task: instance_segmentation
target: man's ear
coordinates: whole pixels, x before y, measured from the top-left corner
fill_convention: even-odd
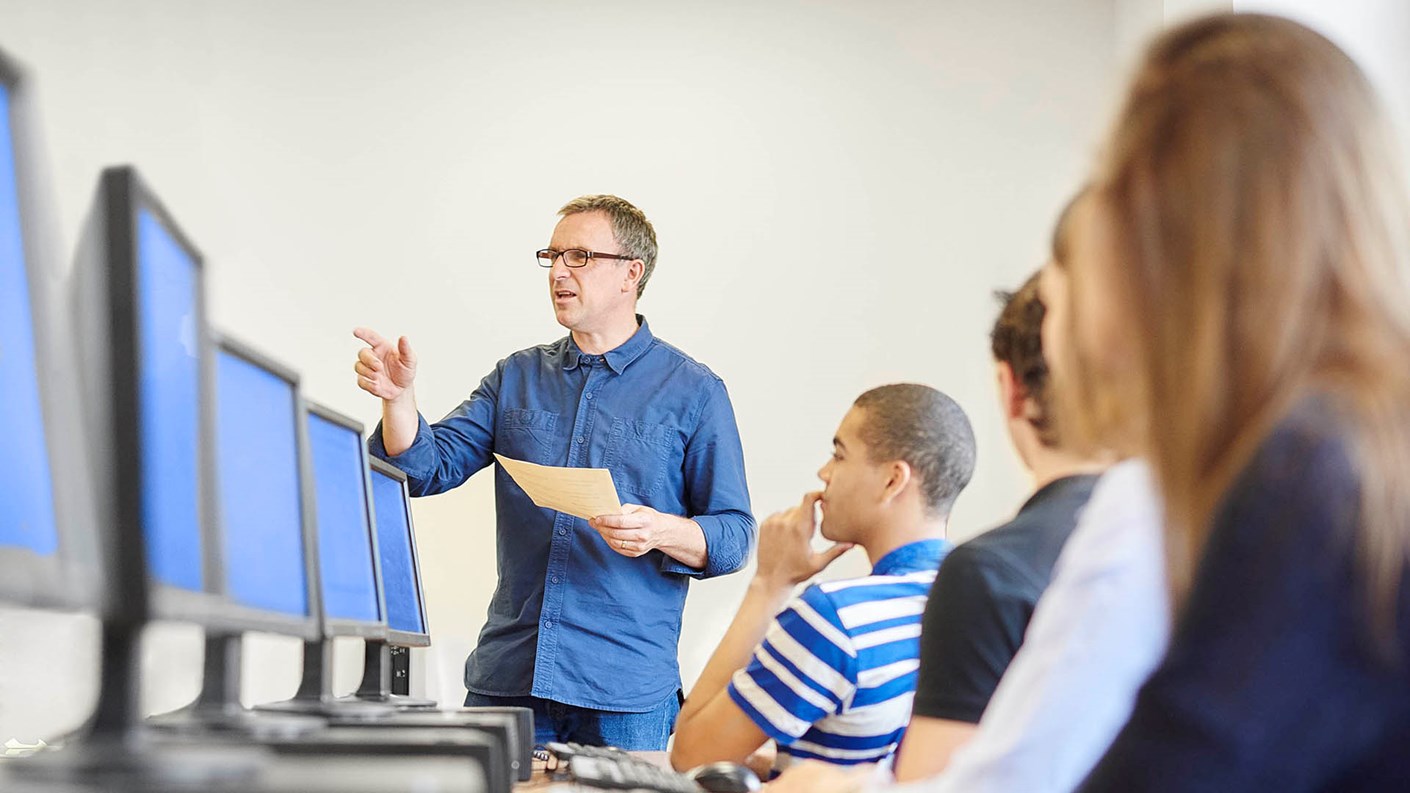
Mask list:
[[[914,473],[909,463],[898,459],[887,464],[887,477],[882,490],[882,503],[890,503],[898,497],[914,479]]]
[[[1004,361],[1000,361],[996,365],[998,387],[1002,409],[1007,420],[1026,419],[1030,412],[1027,391],[1018,380],[1010,364]]]
[[[625,272],[622,287],[623,292],[630,292],[634,294],[638,291],[638,286],[640,281],[644,274],[645,266],[643,261],[639,259],[634,259],[629,262]]]

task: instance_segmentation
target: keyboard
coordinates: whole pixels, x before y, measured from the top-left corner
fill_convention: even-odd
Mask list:
[[[703,789],[685,775],[666,769],[616,748],[588,746],[574,743],[550,743],[544,747],[559,760],[561,769],[565,762],[569,777],[584,787],[611,790],[642,790],[660,793],[699,793]]]

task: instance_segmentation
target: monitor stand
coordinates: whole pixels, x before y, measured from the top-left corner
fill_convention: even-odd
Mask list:
[[[156,728],[181,735],[236,735],[259,739],[296,737],[326,727],[327,720],[318,716],[298,713],[259,712],[244,707],[239,697],[243,659],[243,635],[239,632],[222,635],[206,633],[203,686],[197,699],[186,707],[149,718],[147,723]]]
[[[509,773],[523,782],[528,780],[532,769],[531,752],[533,744],[532,712],[525,708],[495,708],[442,711],[431,708],[400,709],[390,701],[375,701],[356,696],[335,697],[332,693],[333,644],[331,638],[304,642],[304,675],[299,690],[293,698],[279,702],[257,705],[255,710],[283,713],[312,714],[328,718],[333,734],[346,727],[384,727],[417,732],[450,728],[452,732],[488,732],[497,736],[507,756]],[[383,683],[383,672],[377,672],[376,685],[380,689]],[[381,657],[386,647],[381,644],[376,653]],[[389,664],[378,664],[380,669],[389,671]],[[365,669],[364,688],[369,676]]]
[[[24,783],[39,789],[111,785],[115,789],[147,789],[162,791],[185,784],[219,790],[229,786],[251,784],[259,778],[261,765],[268,761],[269,753],[259,748],[234,744],[206,746],[189,743],[156,742],[138,719],[141,624],[122,624],[105,620],[101,635],[102,653],[98,704],[86,732],[63,748],[4,764],[4,771],[17,787]]]
[[[255,711],[335,717],[344,720],[375,722],[389,718],[399,711],[390,703],[364,700],[355,696],[337,697],[332,692],[333,640],[327,637],[304,642],[303,677],[295,696],[287,700],[257,705]]]
[[[390,704],[399,710],[436,709],[438,705],[437,701],[392,693],[391,686],[392,665],[390,645],[385,641],[368,638],[365,642],[364,665],[364,675],[360,686],[354,694],[340,700],[354,700]]]

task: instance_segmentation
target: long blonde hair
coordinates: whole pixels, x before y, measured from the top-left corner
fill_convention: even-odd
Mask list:
[[[1361,512],[1356,541],[1369,606],[1378,628],[1389,629],[1410,550],[1410,288],[1410,205],[1393,138],[1373,90],[1352,60],[1323,36],[1285,18],[1238,14],[1199,19],[1161,35],[1149,49],[1126,96],[1096,173],[1093,195],[1111,233],[1108,261],[1095,263],[1084,291],[1099,287],[1121,316],[1134,363],[1130,371],[1100,373],[1073,361],[1090,391],[1134,397],[1123,428],[1089,405],[1086,423],[1109,435],[1136,437],[1154,466],[1166,505],[1170,576],[1177,603],[1183,601],[1221,499],[1269,432],[1300,398],[1315,392],[1330,394],[1349,437],[1361,484]]]

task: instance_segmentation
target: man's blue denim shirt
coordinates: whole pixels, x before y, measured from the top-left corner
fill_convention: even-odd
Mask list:
[[[603,355],[583,354],[571,338],[517,352],[500,362],[467,400],[434,426],[421,419],[414,445],[397,457],[387,456],[379,424],[369,441],[369,451],[406,471],[413,496],[435,495],[455,487],[492,462],[494,453],[543,465],[609,468],[622,502],[643,504],[661,512],[693,518],[702,527],[709,555],[704,570],[690,568],[656,550],[634,559],[619,555],[582,519],[537,507],[498,465],[495,470],[498,583],[476,648],[466,662],[465,683],[470,690],[489,695],[532,696],[595,709],[643,713],[679,689],[678,641],[688,580],[730,573],[745,565],[755,533],[738,430],[727,391],[719,376],[654,335],[640,316],[640,328],[627,342]]]

